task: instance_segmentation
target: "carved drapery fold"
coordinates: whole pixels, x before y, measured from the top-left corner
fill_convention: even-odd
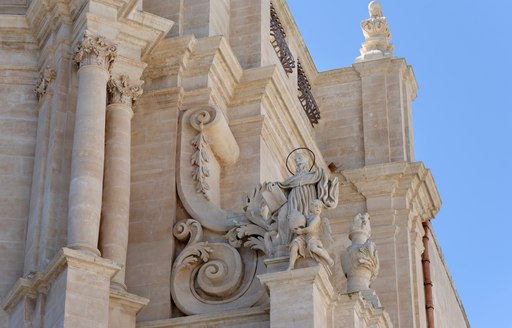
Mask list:
[[[110,71],[113,62],[117,55],[117,46],[111,41],[102,36],[97,35],[93,35],[90,31],[86,30],[74,53],[73,60],[78,66],[95,65],[102,67],[109,71]]]

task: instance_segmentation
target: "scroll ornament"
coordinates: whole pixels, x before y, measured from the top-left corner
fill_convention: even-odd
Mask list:
[[[254,279],[260,261],[254,252],[243,252],[244,264],[242,262],[242,257],[238,250],[226,243],[204,241],[203,228],[196,220],[188,219],[177,222],[173,230],[174,236],[181,241],[188,240],[185,247],[174,261],[171,278],[171,291],[173,300],[179,309],[187,315],[224,311],[246,307],[250,307],[263,297],[264,293],[260,286],[258,281]]]

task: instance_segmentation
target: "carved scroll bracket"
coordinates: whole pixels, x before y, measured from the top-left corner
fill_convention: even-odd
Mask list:
[[[180,121],[179,159],[178,164],[178,192],[184,206],[189,214],[206,228],[215,232],[224,233],[233,227],[235,220],[243,215],[225,211],[211,199],[211,191],[219,190],[219,178],[221,165],[230,165],[235,163],[238,159],[240,151],[237,143],[222,112],[218,108],[211,106],[190,109],[183,112]]]
[[[188,240],[187,245],[174,261],[171,279],[171,291],[173,300],[180,310],[189,315],[224,311],[252,306],[266,295],[258,280],[254,278],[262,266],[259,257],[255,252],[245,251],[242,255],[230,245],[225,243],[210,243],[204,239],[201,223],[194,220],[189,219],[178,222],[173,228],[174,235],[177,239],[183,241]]]

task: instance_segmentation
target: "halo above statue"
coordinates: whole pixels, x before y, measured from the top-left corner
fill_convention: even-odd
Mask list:
[[[290,169],[288,162],[292,154],[301,150],[306,150],[311,154],[312,162],[313,162],[310,168],[309,169],[309,173],[315,165],[316,161],[316,157],[313,151],[310,149],[306,147],[298,147],[291,151],[287,156],[285,164],[287,169],[292,175],[294,174]]]

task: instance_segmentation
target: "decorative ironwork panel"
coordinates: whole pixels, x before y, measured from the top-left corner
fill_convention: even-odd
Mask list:
[[[286,42],[286,34],[273,5],[271,4],[270,10],[271,17],[270,28],[271,34],[271,42],[279,58],[284,69],[288,73],[292,73],[295,66],[295,60]]]
[[[298,97],[312,125],[318,124],[320,117],[320,111],[311,91],[311,86],[307,77],[299,61],[297,62],[298,72],[297,76],[298,80]]]

